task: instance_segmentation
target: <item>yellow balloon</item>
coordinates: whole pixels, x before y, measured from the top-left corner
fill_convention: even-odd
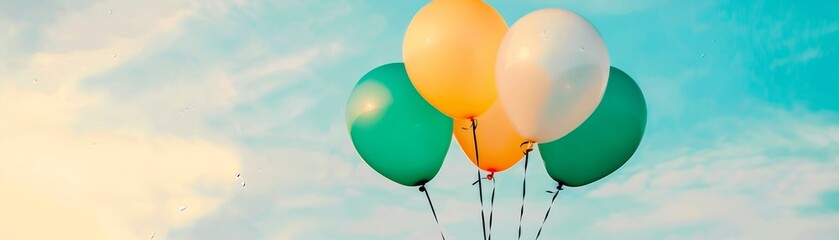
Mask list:
[[[523,149],[519,146],[526,140],[517,133],[509,121],[500,103],[496,102],[482,115],[477,118],[477,126],[476,135],[478,143],[478,148],[480,160],[480,165],[478,165],[475,156],[475,149],[471,126],[471,121],[467,119],[454,119],[454,135],[461,148],[472,162],[481,169],[492,173],[506,170],[516,164],[524,156]]]
[[[507,24],[499,13],[489,5],[480,0],[433,0],[418,12],[408,26],[403,43],[403,56],[406,69],[413,84],[420,94],[432,105],[445,114],[456,119],[469,119],[480,115],[487,110],[496,99],[495,68],[497,50],[507,30]]]

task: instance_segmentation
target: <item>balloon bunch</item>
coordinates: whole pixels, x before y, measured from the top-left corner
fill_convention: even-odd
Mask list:
[[[646,105],[642,92],[634,80],[621,70],[610,66],[607,49],[601,35],[589,21],[574,12],[561,9],[543,9],[527,14],[509,28],[500,14],[489,5],[480,0],[433,0],[415,14],[406,31],[403,44],[403,63],[391,63],[373,69],[359,80],[349,98],[346,111],[347,126],[355,149],[368,165],[386,178],[406,186],[418,186],[432,204],[425,185],[436,176],[446,156],[453,135],[463,151],[477,168],[479,196],[483,207],[482,179],[494,181],[494,174],[508,169],[524,158],[524,170],[526,174],[529,155],[534,145],[538,146],[548,175],[558,183],[551,206],[562,186],[579,187],[596,181],[614,172],[632,156],[640,143],[646,124]],[[482,206],[484,239],[491,238],[492,214],[490,209],[489,234]],[[523,214],[525,193],[523,188],[520,221]]]

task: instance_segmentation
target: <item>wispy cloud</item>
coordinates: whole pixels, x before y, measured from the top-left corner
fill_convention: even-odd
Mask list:
[[[110,239],[139,238],[156,231],[160,237],[169,229],[183,225],[215,209],[231,192],[235,184],[232,179],[238,167],[238,154],[230,147],[200,139],[147,136],[137,129],[117,129],[113,131],[77,132],[76,125],[79,121],[91,121],[78,111],[80,107],[88,107],[98,104],[96,100],[80,97],[74,94],[50,95],[28,92],[4,83],[0,92],[0,115],[13,117],[0,119],[0,165],[0,188],[5,204],[0,209],[4,216],[18,216],[0,220],[0,228],[9,228],[0,233],[0,238],[11,239],[65,238]],[[76,222],[78,229],[68,232],[44,230],[59,228],[67,222]],[[39,210],[42,206],[28,204],[33,201],[43,203],[47,210]],[[181,205],[189,207],[187,211],[178,212]],[[17,220],[31,218],[34,222]]]
[[[792,64],[803,63],[822,56],[822,51],[818,48],[807,48],[805,50],[784,58],[776,59],[770,64],[770,68],[774,69],[778,67],[787,65]]]
[[[411,14],[422,4],[355,1],[322,2],[196,1],[130,3],[114,1],[56,2],[35,6],[28,2],[0,2],[0,44],[15,48],[0,48],[0,195],[11,204],[0,205],[0,221],[0,239],[43,238],[130,239],[220,239],[431,239],[439,236],[423,193],[392,183],[367,166],[352,148],[341,111],[353,83],[374,65],[400,60],[400,41]],[[836,191],[839,133],[833,113],[776,110],[754,117],[752,98],[742,93],[747,71],[832,57],[830,46],[808,44],[837,32],[837,23],[813,24],[801,29],[795,17],[768,17],[754,23],[764,9],[756,8],[746,16],[728,12],[706,13],[721,3],[710,3],[698,9],[660,1],[596,1],[509,4],[502,12],[528,12],[534,7],[568,7],[589,16],[612,41],[610,53],[635,75],[647,97],[650,110],[649,133],[635,158],[619,171],[595,184],[562,192],[543,233],[546,237],[576,239],[609,238],[667,239],[808,238],[837,235],[836,212],[825,208],[821,194]],[[454,142],[439,175],[428,186],[448,238],[475,238],[481,230],[474,168]],[[523,163],[498,175],[493,237],[514,238],[518,220]],[[529,162],[524,237],[532,237],[545,212],[554,184],[548,177],[536,152]],[[724,118],[717,106],[741,105],[743,111]],[[631,18],[634,26],[656,28],[650,34],[638,35],[623,22]],[[712,39],[735,50],[714,51]],[[756,59],[770,62],[754,69]],[[773,58],[760,58],[767,48]]]
[[[341,41],[334,41],[321,44],[316,43],[305,50],[287,55],[283,55],[267,60],[262,63],[247,69],[233,77],[236,81],[236,85],[239,90],[243,92],[243,97],[242,102],[257,100],[273,90],[284,88],[302,80],[303,75],[311,75],[312,68],[318,66],[318,61],[322,61],[341,56],[344,50],[344,43]]]
[[[647,10],[665,3],[666,2],[661,0],[641,1],[619,0],[612,1],[606,0],[593,0],[589,1],[574,1],[562,3],[571,8],[578,9],[586,13],[594,15],[620,15]]]
[[[350,234],[358,235],[377,236],[393,236],[399,233],[407,233],[417,231],[418,226],[414,221],[421,219],[427,220],[430,223],[434,220],[427,213],[398,207],[377,207],[373,209],[373,215],[370,217],[375,221],[360,221],[350,225],[345,228]],[[422,226],[433,226],[432,224],[425,224]]]
[[[115,68],[176,33],[181,25],[197,8],[189,2],[147,2],[137,7],[116,2],[99,2],[88,5],[76,6],[55,13],[57,21],[39,26],[45,37],[31,53],[20,53],[24,60],[2,58],[0,65],[18,65],[23,67],[0,69],[0,141],[0,195],[4,196],[4,203],[0,208],[0,215],[13,217],[0,219],[0,239],[44,239],[65,238],[88,239],[146,239],[153,235],[157,238],[165,238],[169,230],[187,225],[215,209],[230,196],[236,185],[232,178],[239,167],[239,152],[232,147],[206,139],[149,134],[143,118],[134,118],[115,128],[92,128],[100,119],[87,114],[88,109],[96,109],[108,105],[110,98],[101,94],[90,94],[81,89],[81,83],[89,77]],[[38,8],[26,8],[34,12]]]
[[[649,170],[636,173],[624,181],[609,182],[590,192],[588,197],[633,199],[644,204],[646,210],[620,211],[597,223],[594,228],[608,229],[616,234],[663,231],[684,227],[703,227],[680,234],[671,232],[672,237],[681,239],[690,237],[735,239],[776,238],[784,239],[805,236],[809,239],[829,239],[836,234],[837,224],[830,224],[839,222],[839,214],[828,212],[815,216],[802,212],[803,208],[823,206],[821,195],[839,189],[839,159],[831,157],[839,153],[839,148],[828,147],[839,144],[839,125],[816,114],[816,119],[800,116],[807,113],[792,113],[780,111],[773,114],[776,118],[767,120],[743,120],[749,127],[731,135],[737,137],[716,143],[707,149],[695,149],[653,166]],[[775,126],[786,126],[782,130]]]

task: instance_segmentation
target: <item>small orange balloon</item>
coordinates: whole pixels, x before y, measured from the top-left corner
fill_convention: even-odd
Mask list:
[[[461,148],[472,162],[481,169],[492,173],[503,171],[511,167],[524,157],[523,149],[519,146],[526,140],[517,133],[507,118],[503,108],[499,102],[496,102],[482,115],[477,118],[477,126],[476,135],[478,143],[478,151],[480,159],[480,166],[475,157],[475,149],[470,119],[454,119],[454,135]]]
[[[482,115],[495,101],[497,96],[495,78],[495,67],[498,48],[507,30],[507,26],[502,16],[489,5],[480,0],[434,0],[418,11],[407,28],[403,42],[403,57],[407,72],[413,84],[420,94],[432,105],[445,114],[456,119],[467,119]]]

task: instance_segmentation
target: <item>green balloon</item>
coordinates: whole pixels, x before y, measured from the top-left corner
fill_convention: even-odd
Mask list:
[[[633,79],[621,70],[611,66],[608,81],[604,96],[601,102],[589,118],[577,128],[565,136],[555,141],[538,145],[543,160],[548,174],[556,181],[566,186],[577,187],[592,183],[607,176],[622,166],[634,153],[639,145],[644,133],[647,119],[647,110],[644,97],[639,87]]]
[[[451,143],[453,120],[439,111],[431,105],[419,94],[410,81],[403,63],[392,63],[375,68],[361,78],[350,95],[346,110],[346,122],[353,145],[364,161],[373,169],[390,180],[406,186],[419,186],[433,179],[441,167]]]

